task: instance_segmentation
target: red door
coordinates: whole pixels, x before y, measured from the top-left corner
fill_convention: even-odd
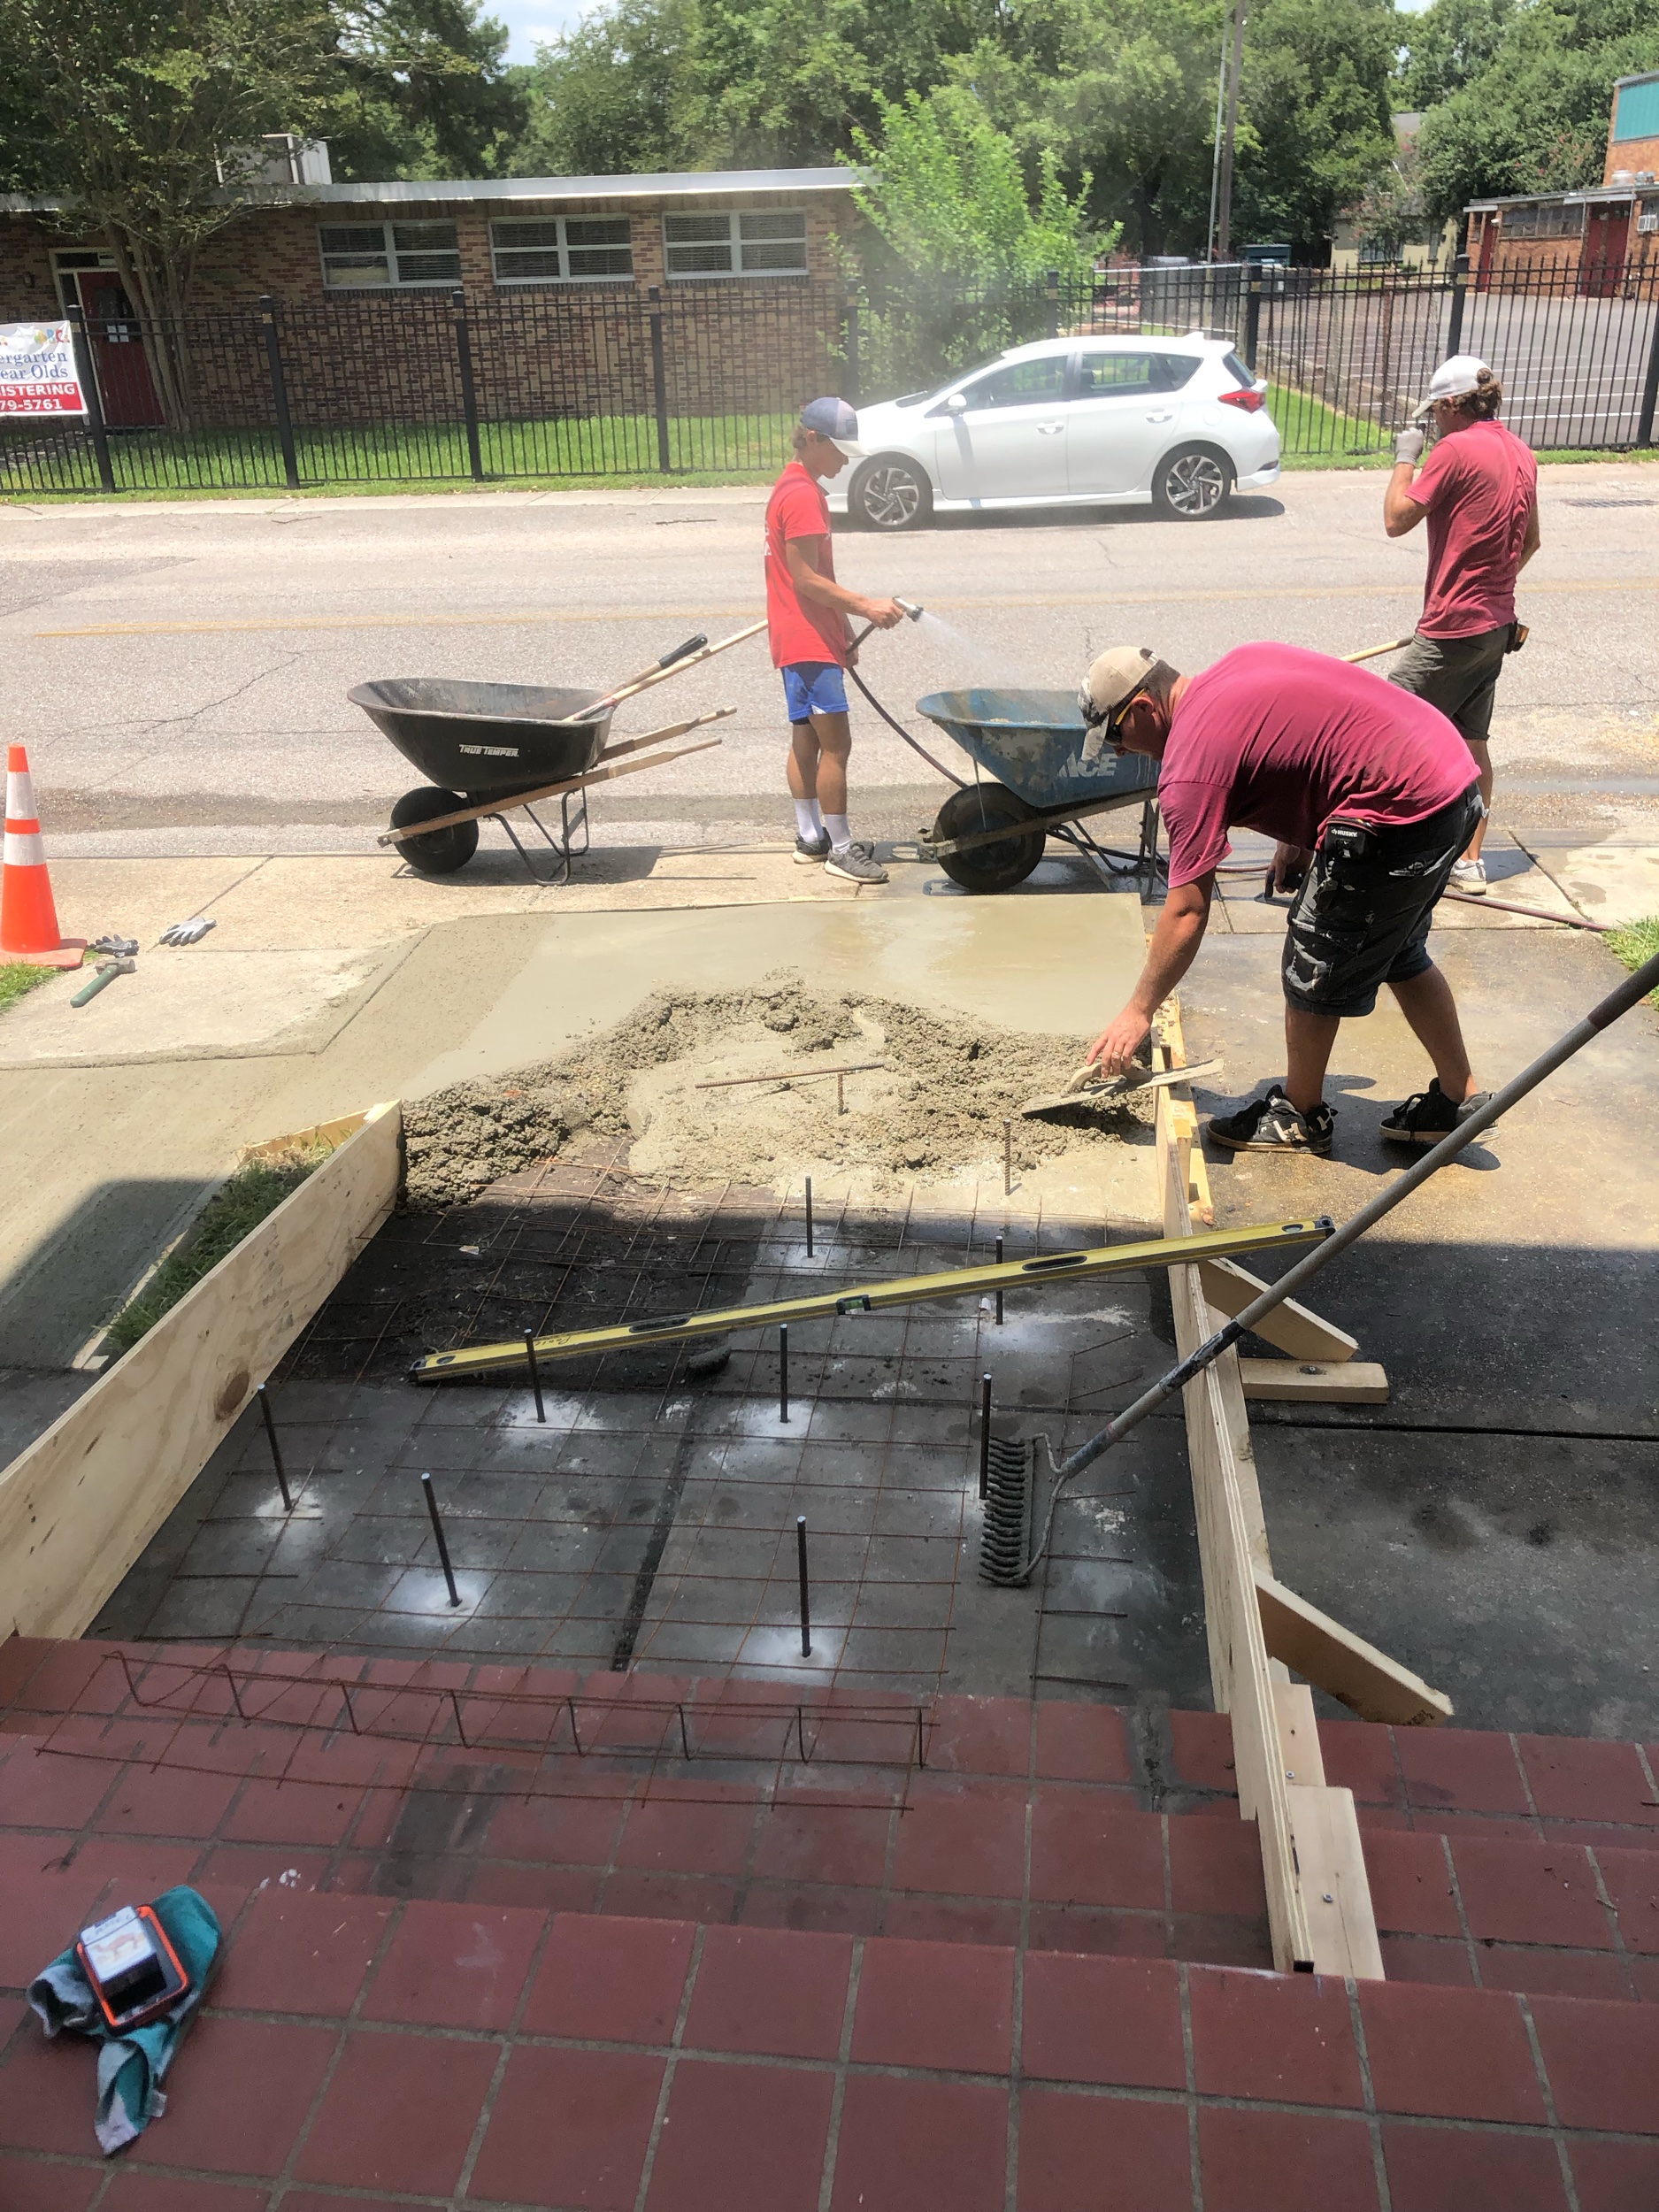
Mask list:
[[[1490,212],[1483,223],[1476,279],[1476,290],[1483,292],[1488,288],[1498,230],[1496,219]]]
[[[1577,289],[1584,296],[1609,296],[1617,294],[1622,285],[1628,234],[1630,211],[1628,203],[1589,211]]]
[[[86,270],[63,273],[65,296],[77,299],[83,311],[105,422],[113,426],[153,426],[164,422],[137,321],[125,291],[112,272]]]

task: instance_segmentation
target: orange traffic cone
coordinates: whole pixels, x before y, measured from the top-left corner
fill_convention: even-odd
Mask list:
[[[70,969],[81,965],[86,948],[85,940],[64,940],[60,935],[39,824],[36,817],[26,749],[20,744],[9,747],[3,870],[0,873],[0,957],[40,966]]]

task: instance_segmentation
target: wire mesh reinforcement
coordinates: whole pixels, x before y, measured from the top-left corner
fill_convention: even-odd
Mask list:
[[[802,398],[827,388],[871,401],[933,386],[1016,343],[1045,337],[1221,335],[1270,383],[1269,402],[1291,457],[1344,459],[1382,452],[1448,351],[1472,350],[1494,365],[1509,393],[1505,419],[1535,447],[1619,450],[1650,443],[1659,377],[1659,258],[1592,267],[1566,257],[1487,273],[1136,265],[1004,290],[944,289],[920,277],[860,288],[799,279],[643,288],[620,283],[452,296],[442,291],[258,305],[193,315],[179,325],[89,323],[85,350],[103,398],[109,484],[119,491],[282,488],[353,483],[764,475],[780,465]],[[0,424],[0,494],[97,492],[105,478],[91,426],[30,419]]]

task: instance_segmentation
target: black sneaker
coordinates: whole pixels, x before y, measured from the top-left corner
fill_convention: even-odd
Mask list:
[[[1324,1156],[1333,1151],[1334,1111],[1323,1102],[1305,1117],[1294,1107],[1281,1087],[1272,1084],[1264,1096],[1228,1117],[1211,1117],[1207,1132],[1215,1141],[1230,1149],[1306,1153]]]
[[[822,864],[828,860],[831,850],[831,839],[827,830],[822,830],[815,840],[809,840],[798,835],[795,842],[793,859],[796,864]]]
[[[1394,1141],[1426,1147],[1438,1142],[1477,1109],[1486,1104],[1490,1094],[1479,1093],[1457,1105],[1441,1090],[1437,1079],[1432,1079],[1428,1091],[1413,1094],[1379,1124],[1381,1134]]]

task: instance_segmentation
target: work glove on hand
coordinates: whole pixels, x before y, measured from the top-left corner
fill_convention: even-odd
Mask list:
[[[1425,442],[1425,434],[1421,427],[1412,426],[1402,430],[1397,434],[1394,446],[1394,462],[1396,465],[1406,464],[1415,466],[1421,458]]]

